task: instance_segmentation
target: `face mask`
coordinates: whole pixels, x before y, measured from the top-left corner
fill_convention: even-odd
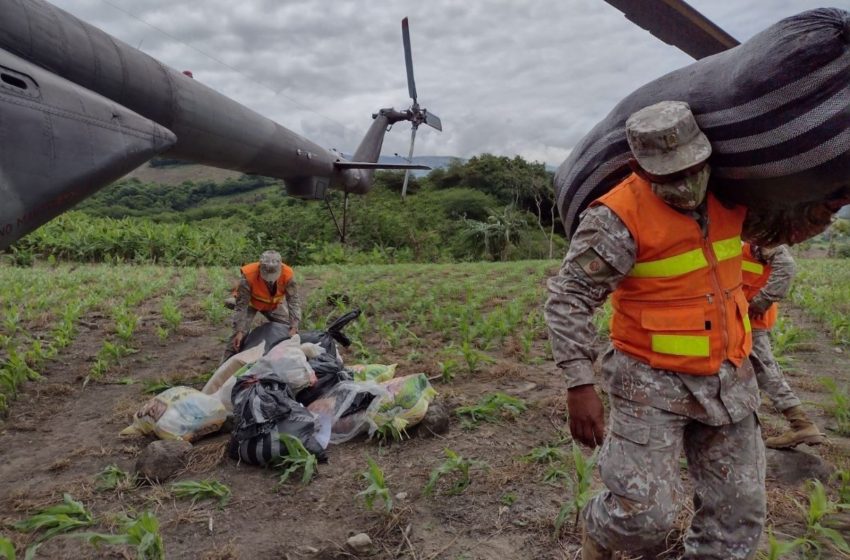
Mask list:
[[[652,191],[666,203],[674,207],[684,210],[692,210],[698,207],[702,202],[705,199],[710,172],[709,166],[707,165],[698,172],[679,180],[667,183],[651,183]]]

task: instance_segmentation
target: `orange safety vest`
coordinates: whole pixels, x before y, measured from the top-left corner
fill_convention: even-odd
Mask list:
[[[286,286],[293,277],[293,270],[285,264],[282,264],[280,275],[276,282],[276,289],[275,294],[270,294],[266,283],[260,275],[260,266],[259,261],[242,266],[241,271],[247,280],[251,290],[250,306],[260,311],[272,311],[279,305],[286,295]]]
[[[625,223],[636,244],[636,263],[614,292],[612,299],[611,339],[614,346],[625,353],[656,368],[697,375],[712,375],[718,372],[723,361],[727,359],[738,367],[750,353],[752,342],[746,299],[742,290],[742,253],[740,236],[746,209],[742,207],[726,208],[709,192],[707,197],[708,235],[704,237],[698,223],[692,218],[673,209],[653,193],[648,182],[633,174],[615,188],[592,203],[606,205]]]
[[[771,265],[761,262],[753,254],[750,242],[743,245],[743,260],[742,264],[743,288],[747,301],[750,302],[767,283],[772,270]],[[774,302],[765,312],[762,316],[752,319],[752,328],[762,330],[768,330],[772,328],[776,321],[778,314],[778,305]]]

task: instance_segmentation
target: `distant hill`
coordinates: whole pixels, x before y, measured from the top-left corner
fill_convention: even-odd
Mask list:
[[[126,178],[135,178],[144,183],[155,183],[165,185],[179,185],[186,181],[196,182],[209,181],[217,183],[242,176],[241,172],[195,164],[161,165],[153,166],[148,163],[128,174]],[[427,165],[433,169],[446,168],[455,160],[463,163],[465,159],[448,156],[414,156],[413,163]],[[383,163],[405,163],[404,159],[393,156],[381,156],[379,161]],[[428,171],[413,171],[415,176],[420,177],[428,174]],[[349,158],[349,154],[343,156]]]

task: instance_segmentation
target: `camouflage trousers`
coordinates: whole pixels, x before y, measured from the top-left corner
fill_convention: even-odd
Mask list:
[[[683,559],[749,559],[755,555],[765,520],[766,510],[765,481],[765,452],[757,419],[755,413],[734,424],[711,426],[657,408],[612,396],[608,434],[600,451],[599,466],[601,477],[607,489],[592,498],[582,512],[588,536],[609,550],[637,552],[661,545],[674,527],[683,496],[680,459],[683,449],[694,490],[695,515],[684,538],[685,552]]]
[[[759,329],[752,331],[753,345],[750,360],[755,372],[759,388],[763,392],[768,395],[774,407],[780,412],[796,406],[800,406],[801,402],[790,387],[780,370],[773,354],[768,330]]]
[[[271,311],[259,311],[253,308],[249,308],[248,312],[251,314],[252,322],[257,312],[261,313],[269,322],[274,322],[289,325],[289,311],[285,301]],[[235,331],[231,336],[228,341],[221,360],[222,363],[238,352],[233,347],[233,343],[236,335]]]

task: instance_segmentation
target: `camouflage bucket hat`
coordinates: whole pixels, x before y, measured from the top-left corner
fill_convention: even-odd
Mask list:
[[[267,282],[274,282],[279,278],[282,266],[282,262],[281,255],[275,251],[264,251],[260,257],[260,276]]]
[[[701,132],[687,103],[678,101],[664,101],[640,110],[630,116],[626,122],[626,134],[629,145],[636,160],[644,170],[653,175],[662,176],[679,172],[706,161],[712,153],[712,148],[706,136]]]

